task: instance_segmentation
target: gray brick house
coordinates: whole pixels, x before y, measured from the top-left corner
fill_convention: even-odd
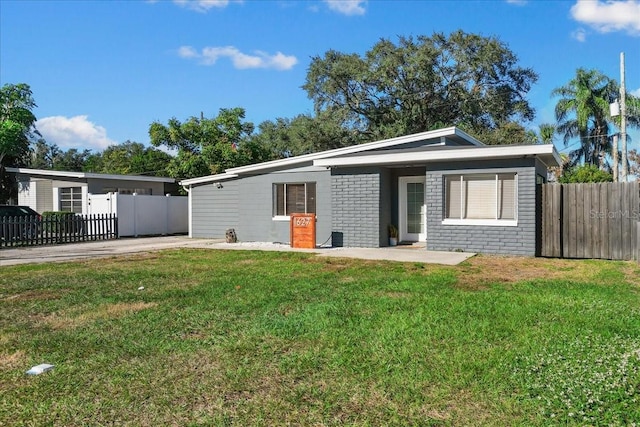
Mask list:
[[[548,167],[559,165],[559,156],[553,145],[525,145],[487,146],[455,127],[441,129],[348,147],[230,169],[221,174],[190,179],[180,182],[189,192],[189,236],[196,238],[223,238],[227,229],[234,228],[241,241],[289,242],[289,215],[293,213],[316,213],[317,244],[352,247],[380,247],[389,245],[388,226],[397,225],[401,242],[424,242],[427,249],[434,250],[531,255],[538,253],[540,223],[539,184],[545,181]]]

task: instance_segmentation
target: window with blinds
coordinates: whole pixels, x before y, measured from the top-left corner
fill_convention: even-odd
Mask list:
[[[312,182],[308,183],[285,183],[273,185],[273,217],[286,217],[293,213],[316,213],[316,184]]]
[[[445,177],[445,218],[453,220],[516,220],[516,214],[517,190],[515,173],[508,173],[504,174],[489,174],[451,175]]]

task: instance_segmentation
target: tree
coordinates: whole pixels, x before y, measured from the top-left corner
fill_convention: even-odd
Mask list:
[[[539,125],[538,139],[540,143],[545,144],[553,144],[556,132],[556,126],[548,123],[544,123]]]
[[[36,118],[32,111],[36,106],[29,85],[23,83],[19,84],[5,84],[0,90],[0,202],[5,203],[14,193],[15,184],[10,176],[6,172],[5,166],[18,166],[24,163],[29,152],[29,145],[33,137],[39,134],[35,126]]]
[[[571,167],[565,170],[558,180],[561,183],[586,183],[609,182],[613,182],[613,177],[610,173],[600,169],[596,165],[590,164],[583,164],[583,165]]]
[[[640,152],[635,149],[629,151],[628,155],[629,165],[629,175],[635,175],[636,179],[640,180]]]
[[[42,137],[35,142],[32,147],[28,167],[35,169],[40,169],[49,170],[53,169],[54,159],[59,155],[60,151],[59,147],[54,144],[48,144]]]
[[[316,115],[323,112],[344,117],[342,124],[363,134],[367,140],[424,131],[444,126],[458,125],[472,134],[487,134],[513,122],[532,120],[534,113],[525,96],[537,78],[535,71],[517,66],[517,57],[498,39],[456,31],[448,37],[438,32],[431,37],[401,37],[397,44],[383,38],[361,57],[356,54],[346,54],[331,50],[322,57],[313,57],[304,87],[314,104]]]
[[[91,151],[87,149],[79,150],[75,148],[72,148],[66,151],[61,151],[54,157],[53,164],[53,170],[80,172],[85,170],[86,164],[88,159],[91,155]]]
[[[576,76],[567,84],[552,91],[552,96],[561,96],[555,107],[555,113],[557,121],[557,132],[563,135],[565,146],[574,138],[579,138],[580,147],[570,152],[571,165],[575,165],[582,160],[586,164],[597,165],[604,168],[606,155],[610,152],[611,142],[609,133],[610,127],[609,104],[617,98],[618,89],[615,82],[596,70],[586,70],[580,67],[576,72]]]
[[[275,157],[281,158],[306,154],[349,146],[360,142],[358,133],[342,126],[339,120],[325,112],[321,112],[316,118],[310,115],[299,115],[291,119],[279,118],[274,121],[265,121],[259,125],[259,132],[251,139],[261,146],[267,147]]]
[[[509,122],[495,129],[491,129],[479,130],[472,132],[475,137],[487,145],[498,145],[521,144],[534,144],[539,143],[538,135],[535,132],[526,130],[521,124],[513,122]]]
[[[35,142],[30,150],[30,157],[27,164],[30,168],[39,169],[67,171],[72,171],[79,172],[84,170],[88,160],[92,154],[90,150],[80,150],[73,148],[66,151],[61,150],[56,144],[49,144],[42,138]]]
[[[175,118],[169,119],[167,126],[155,121],[150,126],[149,133],[152,143],[155,147],[164,146],[170,149],[177,150],[178,154],[171,162],[168,168],[170,176],[182,179],[218,173],[230,168],[272,159],[273,155],[268,148],[261,145],[259,141],[251,141],[250,137],[254,129],[254,125],[249,122],[243,122],[245,111],[241,107],[231,109],[220,109],[219,115],[212,119],[192,117],[185,122],[181,122]]]
[[[129,141],[125,141],[124,143],[107,147],[102,153],[92,156],[88,161],[92,172],[113,174],[132,175],[167,176],[168,171],[167,169],[173,157],[167,153],[152,147],[147,147],[140,143]]]

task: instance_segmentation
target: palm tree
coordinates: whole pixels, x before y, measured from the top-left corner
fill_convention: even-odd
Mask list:
[[[541,144],[553,144],[554,137],[557,131],[555,125],[553,125],[548,123],[544,123],[539,125],[539,129],[538,138]]]
[[[558,123],[556,129],[559,134],[563,135],[565,146],[574,138],[579,138],[580,147],[569,153],[571,164],[577,164],[582,159],[585,164],[593,164],[605,168],[605,155],[611,151],[611,140],[609,136],[609,130],[611,118],[609,114],[609,104],[615,100],[618,92],[616,82],[596,70],[586,70],[579,67],[574,78],[566,85],[552,91],[552,96],[561,96],[555,108],[556,119]]]

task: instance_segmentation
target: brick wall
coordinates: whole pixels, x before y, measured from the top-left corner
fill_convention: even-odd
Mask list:
[[[332,211],[332,230],[334,246],[357,247],[380,247],[380,196],[381,178],[379,170],[374,168],[359,168],[357,169],[333,169],[331,179]]]
[[[536,168],[533,164],[529,166],[507,167],[497,169],[465,170],[427,170],[427,249],[431,250],[477,252],[483,253],[525,255],[536,256]],[[517,173],[518,184],[518,215],[517,226],[446,225],[442,224],[444,213],[444,182],[443,175],[461,173],[502,173],[513,172]]]

